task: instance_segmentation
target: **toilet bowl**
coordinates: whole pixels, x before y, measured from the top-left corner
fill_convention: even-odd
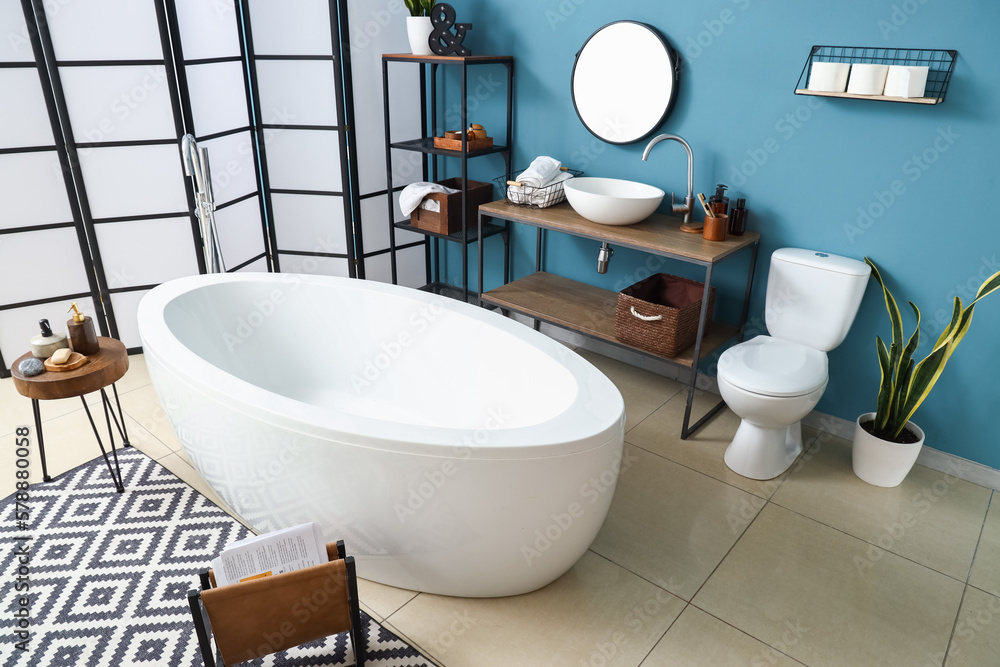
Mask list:
[[[870,274],[870,266],[857,260],[805,249],[783,248],[772,253],[766,294],[765,318],[769,335],[761,335],[726,350],[720,357],[717,378],[721,395],[731,410],[741,418],[741,423],[724,456],[726,465],[735,472],[749,478],[764,480],[776,477],[789,468],[802,451],[801,421],[819,402],[828,383],[828,362],[826,352],[838,346],[845,338],[857,312]]]
[[[726,466],[745,477],[763,480],[778,476],[790,466],[802,451],[802,442],[800,422],[818,403],[826,387],[828,378],[826,353],[802,345],[765,336],[758,337],[728,350],[720,357],[718,382],[721,395],[730,408],[742,421],[725,455]]]

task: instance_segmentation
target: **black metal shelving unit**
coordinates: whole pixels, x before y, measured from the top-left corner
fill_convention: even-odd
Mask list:
[[[440,234],[413,227],[409,221],[395,221],[393,197],[388,197],[390,227],[389,231],[392,283],[397,283],[396,251],[421,244],[425,247],[427,282],[421,289],[470,302],[468,246],[491,236],[501,235],[504,242],[505,277],[508,275],[510,260],[509,238],[510,224],[483,223],[481,233],[475,219],[469,219],[466,208],[469,159],[486,155],[501,155],[505,162],[505,173],[510,171],[512,150],[514,61],[512,56],[420,56],[409,54],[384,54],[382,58],[382,76],[386,149],[386,168],[387,192],[392,193],[402,189],[393,184],[392,153],[394,149],[418,152],[423,155],[423,180],[438,181],[438,157],[454,158],[461,161],[462,203],[462,230],[452,234]],[[469,127],[467,103],[469,68],[479,65],[504,65],[507,75],[506,100],[506,132],[504,142],[483,150],[469,151],[464,136],[461,151],[438,148],[434,146],[438,114],[438,74],[441,65],[460,68],[460,129]],[[390,133],[389,66],[393,62],[418,64],[420,69],[420,104],[422,134],[421,138],[393,141]],[[450,285],[441,280],[439,241],[455,242],[462,245],[462,285]],[[418,233],[426,236],[423,241],[403,246],[396,245],[396,229]],[[477,301],[481,285],[470,296]],[[433,263],[431,257],[432,240],[434,244]]]

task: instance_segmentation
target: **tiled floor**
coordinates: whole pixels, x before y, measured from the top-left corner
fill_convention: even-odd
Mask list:
[[[654,667],[669,665],[1000,665],[1000,493],[918,466],[898,489],[879,489],[858,480],[851,471],[849,443],[824,433],[808,432],[808,449],[790,471],[776,480],[757,482],[734,475],[721,460],[738,420],[726,410],[687,442],[678,438],[685,397],[680,384],[597,355],[581,352],[620,386],[628,411],[626,453],[635,462],[622,473],[608,520],[589,551],[566,576],[540,591],[513,598],[477,600],[421,594],[362,581],[361,598],[366,610],[445,667],[495,666]],[[216,499],[187,460],[156,399],[141,356],[133,356],[129,373],[118,385],[132,443],[210,497]],[[50,473],[57,474],[93,458],[97,452],[81,402],[77,400],[42,403]],[[0,444],[2,470],[13,470],[15,427],[31,424],[30,404],[5,380],[0,381]],[[0,478],[0,497],[14,492],[13,474]],[[698,395],[694,410],[704,409],[713,396]]]

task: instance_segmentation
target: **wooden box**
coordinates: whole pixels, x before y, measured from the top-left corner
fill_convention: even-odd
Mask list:
[[[419,207],[411,213],[410,220],[412,227],[426,231],[448,235],[460,232],[462,228],[462,216],[461,212],[462,194],[458,192],[453,194],[433,193],[426,197],[439,202],[440,209],[437,213]],[[472,228],[476,225],[479,206],[493,200],[493,184],[468,180],[468,185],[466,209],[467,214],[466,218],[468,227]],[[461,190],[461,178],[452,178],[437,182],[447,187]]]

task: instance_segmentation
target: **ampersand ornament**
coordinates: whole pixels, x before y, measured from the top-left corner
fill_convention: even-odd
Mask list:
[[[451,5],[444,3],[436,3],[433,8],[430,17],[434,27],[429,39],[429,46],[436,55],[445,56],[471,56],[471,50],[463,46],[463,42],[468,30],[472,29],[472,23],[455,23],[455,10]],[[455,29],[455,34],[450,33],[453,25]]]

